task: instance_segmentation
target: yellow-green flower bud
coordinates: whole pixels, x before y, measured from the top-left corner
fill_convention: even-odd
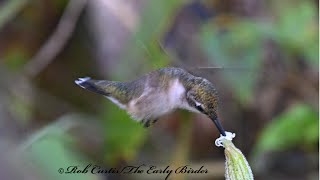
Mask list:
[[[235,136],[235,133],[226,132],[226,136],[222,136],[222,134],[215,142],[216,146],[221,146],[225,148],[225,155],[226,159],[225,164],[225,176],[226,180],[253,180],[254,178],[250,167],[245,157],[239,149],[235,147],[233,143],[232,144],[232,140]]]

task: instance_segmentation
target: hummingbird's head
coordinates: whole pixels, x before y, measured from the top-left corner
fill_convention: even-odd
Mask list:
[[[217,116],[218,100],[218,95],[212,83],[205,79],[203,79],[200,84],[195,84],[187,93],[187,100],[190,106],[196,109],[200,112],[206,115],[213,121],[220,132],[220,134],[221,134],[225,136],[225,132],[220,123]]]

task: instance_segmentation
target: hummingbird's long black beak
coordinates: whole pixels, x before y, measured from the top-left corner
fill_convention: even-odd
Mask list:
[[[221,135],[226,136],[225,130],[223,128],[218,118],[217,117],[213,117],[211,118],[218,130],[219,130],[220,134],[223,134]]]

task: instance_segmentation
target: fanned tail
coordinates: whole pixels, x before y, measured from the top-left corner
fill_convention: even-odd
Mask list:
[[[100,94],[105,96],[109,96],[110,94],[104,90],[102,86],[98,84],[100,83],[97,83],[102,81],[93,80],[89,77],[84,77],[86,78],[80,78],[77,80],[75,80],[75,83],[81,87],[92,92]]]

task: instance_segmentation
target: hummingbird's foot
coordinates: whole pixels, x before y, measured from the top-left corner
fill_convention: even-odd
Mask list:
[[[147,128],[154,125],[155,123],[155,121],[156,123],[158,119],[151,119],[153,120],[148,119],[147,120],[143,120],[139,123],[143,124],[144,127]]]

